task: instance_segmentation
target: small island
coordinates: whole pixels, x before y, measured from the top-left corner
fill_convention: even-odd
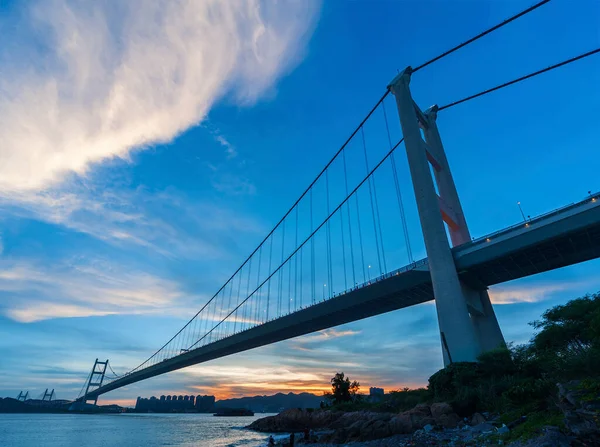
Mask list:
[[[212,415],[215,416],[254,416],[254,412],[250,410],[241,408],[233,409],[229,409],[225,408],[227,409],[221,409]]]

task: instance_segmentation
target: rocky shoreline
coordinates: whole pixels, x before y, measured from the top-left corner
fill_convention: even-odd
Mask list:
[[[260,419],[252,423],[248,428],[261,432],[278,433],[302,432],[306,427],[313,432],[310,444],[314,446],[351,443],[355,447],[366,446],[379,447],[413,445],[462,445],[478,437],[496,433],[498,429],[477,412],[468,422],[456,414],[448,403],[435,403],[431,405],[419,404],[412,409],[398,414],[365,411],[351,412],[343,412],[328,410],[319,410],[311,411],[295,409],[286,410],[278,415]],[[302,439],[298,444],[305,443]]]
[[[314,447],[322,447],[342,444],[357,447],[441,446],[510,445],[516,447],[567,447],[573,445],[600,446],[600,434],[598,428],[598,409],[583,402],[575,392],[576,381],[563,385],[559,384],[558,407],[564,416],[564,426],[562,430],[554,426],[540,426],[526,442],[515,441],[511,444],[503,444],[503,440],[516,426],[528,422],[525,415],[506,425],[499,422],[498,415],[474,413],[470,418],[461,418],[448,403],[420,404],[409,410],[399,413],[364,411],[345,412],[326,409],[311,410],[289,409],[277,415],[256,420],[246,428],[265,433],[296,433],[297,445],[307,444],[301,433],[307,428],[313,433],[308,444]],[[287,436],[278,436],[280,446],[290,445]]]

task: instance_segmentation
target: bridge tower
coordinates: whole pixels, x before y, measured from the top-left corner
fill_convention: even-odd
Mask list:
[[[54,395],[55,390],[53,388],[51,392],[48,392],[48,389],[46,389],[42,398],[42,401],[45,401],[46,399],[46,397],[48,397],[48,401],[51,401]]]
[[[99,361],[98,358],[95,361],[91,374],[90,374],[87,386],[86,391],[82,400],[85,404],[89,400],[93,400],[95,405],[97,404],[98,396],[92,399],[88,399],[87,396],[89,392],[101,387],[103,382],[108,363],[108,359],[104,362]]]
[[[23,391],[20,391],[19,396],[18,394],[17,400],[20,401],[25,402],[27,400],[29,393],[28,391],[24,393]]]
[[[469,242],[471,238],[436,123],[438,109],[435,105],[423,113],[413,100],[409,87],[412,70],[410,66],[394,78],[388,87],[396,99],[418,211],[426,248],[434,293],[445,365],[459,361],[475,361],[479,354],[504,345],[504,339],[496,318],[486,287],[475,287],[466,284],[459,278],[444,224],[446,224],[452,245],[456,246]]]

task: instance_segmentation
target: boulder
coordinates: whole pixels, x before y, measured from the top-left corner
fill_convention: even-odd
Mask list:
[[[400,414],[406,414],[410,416],[411,421],[413,430],[422,428],[428,424],[434,424],[436,423],[435,419],[431,415],[431,411],[429,406],[424,404],[419,404],[412,409]]]
[[[443,414],[437,418],[435,419],[435,423],[442,426],[446,428],[454,428],[458,426],[458,424],[463,420],[455,413],[452,413],[448,414]]]
[[[327,428],[344,413],[334,412],[327,410],[318,410],[313,412],[309,412],[305,410],[295,409],[288,409],[275,416],[271,416],[259,419],[254,422],[247,428],[261,432],[270,432],[275,433],[280,432],[301,431],[306,428],[313,429]]]
[[[584,393],[580,388],[581,381],[569,381],[571,382],[557,384],[559,401],[558,406],[563,413],[565,425],[570,432],[579,437],[588,438],[600,438],[600,429],[598,425],[598,411],[594,409],[590,402],[583,402],[582,399]]]
[[[474,426],[485,423],[486,421],[485,417],[482,414],[478,413],[474,413],[471,419],[470,425]]]
[[[358,440],[365,441],[384,438],[390,436],[391,432],[388,424],[382,420],[372,420],[362,425],[359,436],[358,435]]]
[[[430,408],[430,412],[433,418],[436,419],[442,415],[454,413],[454,412],[453,408],[447,403],[444,402],[440,403],[436,403],[432,404]]]
[[[472,431],[473,435],[477,435],[487,433],[491,433],[496,431],[496,428],[491,424],[487,422],[485,422],[480,424],[476,425],[471,428],[471,433]]]
[[[391,431],[389,427],[389,423],[379,420],[373,423],[371,427],[371,439],[378,439],[387,437],[391,435]]]
[[[401,414],[394,417],[390,420],[389,424],[390,430],[392,434],[409,434],[413,432],[412,420],[410,416],[406,414]]]
[[[539,437],[533,438],[523,442],[518,442],[510,445],[514,447],[567,447],[571,446],[571,441],[568,436],[561,432],[557,427],[547,426],[542,429],[542,433]]]
[[[435,403],[431,405],[430,410],[432,416],[435,424],[442,426],[446,428],[454,428],[460,423],[462,419],[456,414],[451,406],[447,403]]]

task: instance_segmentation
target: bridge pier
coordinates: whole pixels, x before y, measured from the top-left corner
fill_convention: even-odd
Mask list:
[[[459,361],[475,361],[479,354],[504,344],[504,340],[486,289],[480,290],[462,282],[458,275],[444,224],[446,223],[452,244],[458,246],[471,240],[467,225],[436,124],[437,106],[423,113],[413,101],[409,87],[412,69],[409,67],[395,77],[388,87],[396,99],[418,211],[428,257],[440,330],[440,334],[445,365]]]

